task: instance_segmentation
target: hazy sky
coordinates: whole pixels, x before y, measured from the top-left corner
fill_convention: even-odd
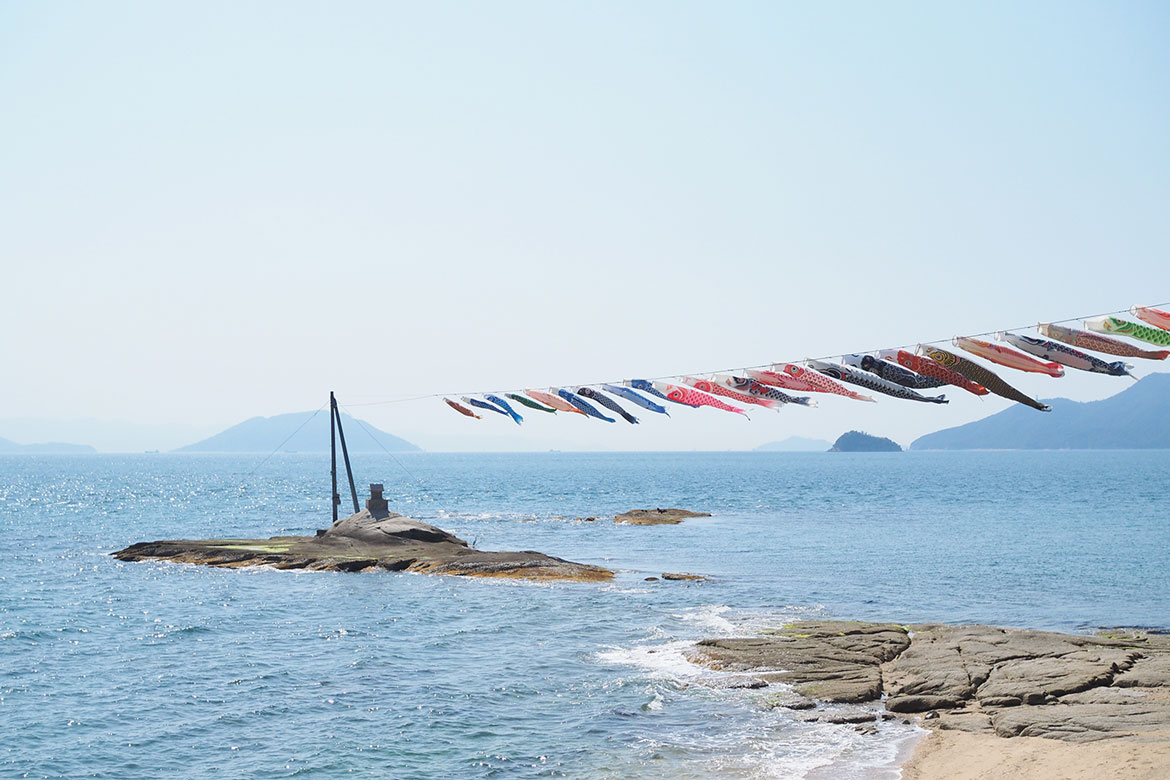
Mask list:
[[[521,429],[502,419],[466,421],[437,400],[359,407],[361,403],[427,393],[518,389],[727,368],[898,345],[1170,300],[1170,11],[1165,3],[360,3],[37,3],[0,3],[0,325],[3,335],[0,418],[100,419],[217,429],[249,417],[318,408],[332,388],[356,415],[426,446],[737,449],[795,434],[831,438],[857,427],[907,443],[921,433],[982,417],[1007,405],[953,391],[950,406],[824,399],[820,408],[756,412],[751,422],[713,410],[684,411],[634,427],[537,414]],[[1085,375],[1057,380],[1003,370],[1029,394],[1090,399],[1118,392],[1131,380]]]

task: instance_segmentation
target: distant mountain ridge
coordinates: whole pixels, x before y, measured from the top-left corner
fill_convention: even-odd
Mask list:
[[[1046,400],[1053,408],[1050,413],[1040,413],[1018,404],[979,421],[921,436],[910,445],[912,450],[1027,449],[1153,449],[1170,448],[1170,373],[1150,374],[1120,393],[1100,401],[1078,402],[1061,398]]]
[[[0,454],[82,454],[95,453],[96,449],[89,445],[84,445],[56,442],[25,444],[20,444],[0,437]]]
[[[272,417],[254,417],[201,441],[173,450],[177,452],[244,452],[267,453],[278,449],[283,452],[327,452],[329,448],[330,415],[323,410],[317,413],[307,412],[285,414]],[[392,452],[407,452],[420,451],[419,447],[403,439],[380,430],[368,423],[357,420],[346,414],[340,414],[348,448],[349,453],[376,453],[385,450]]]

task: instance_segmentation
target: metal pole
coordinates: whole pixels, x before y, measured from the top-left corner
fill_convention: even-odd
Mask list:
[[[337,406],[333,391],[330,391],[330,405],[331,409],[330,416],[331,448],[331,478],[332,488],[331,493],[332,519],[335,524],[338,519],[338,511],[339,497],[337,491],[336,435],[334,422]]]
[[[355,515],[360,511],[356,491],[354,480],[349,459],[343,430],[339,412],[334,401],[333,413],[336,417],[336,423],[349,483],[354,510]],[[338,504],[341,500],[338,496]]]

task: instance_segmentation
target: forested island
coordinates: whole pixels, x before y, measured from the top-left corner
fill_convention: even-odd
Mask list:
[[[902,448],[895,442],[888,438],[873,436],[864,432],[853,430],[841,435],[828,452],[901,452]]]

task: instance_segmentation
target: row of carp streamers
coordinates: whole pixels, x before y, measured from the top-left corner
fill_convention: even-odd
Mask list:
[[[640,379],[626,380],[620,385],[608,384],[484,395],[479,397],[443,398],[446,404],[468,418],[483,419],[476,409],[502,414],[520,425],[524,418],[513,405],[551,414],[561,411],[613,423],[619,417],[634,425],[639,420],[618,401],[651,412],[669,415],[668,407],[658,401],[694,408],[706,406],[746,416],[745,405],[776,409],[789,404],[817,406],[817,400],[791,392],[832,394],[864,402],[875,402],[873,397],[852,387],[905,400],[939,404],[947,403],[946,395],[925,395],[917,391],[953,386],[978,396],[994,394],[1045,412],[1052,408],[1021,392],[990,369],[970,359],[929,344],[919,344],[913,353],[903,349],[880,350],[877,354],[847,354],[837,363],[808,359],[801,365],[790,363],[774,364],[770,370],[744,369],[741,375],[716,374],[707,378],[681,377],[678,383]],[[1129,311],[1144,324],[1110,316],[1084,320],[1086,331],[1051,323],[1037,325],[1038,337],[998,331],[995,338],[1009,346],[967,337],[954,337],[952,344],[963,351],[1010,369],[1062,378],[1067,368],[1113,376],[1131,376],[1133,366],[1120,360],[1110,362],[1082,350],[1118,357],[1163,360],[1170,356],[1170,350],[1149,350],[1115,337],[1121,336],[1163,347],[1170,346],[1170,313],[1156,308],[1135,306]]]

